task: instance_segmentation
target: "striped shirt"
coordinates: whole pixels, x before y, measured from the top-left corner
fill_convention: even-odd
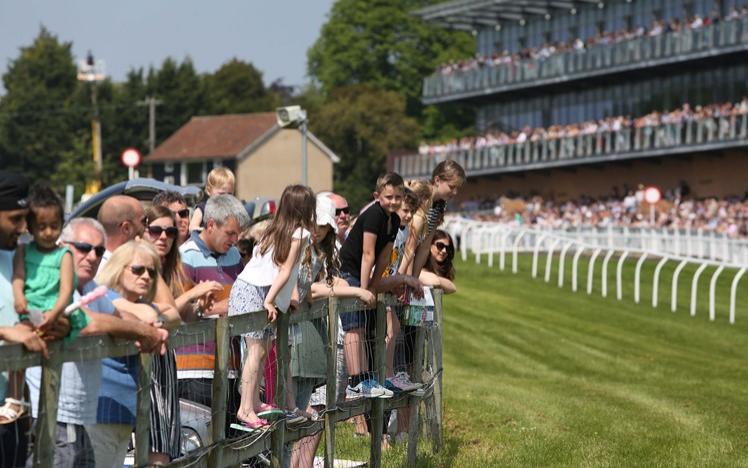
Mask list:
[[[446,210],[446,200],[437,200],[433,202],[433,203],[427,214],[427,235],[431,234],[438,226],[441,222],[443,220],[443,216]]]
[[[196,230],[191,236],[180,248],[181,257],[186,275],[194,285],[204,281],[216,281],[224,285],[223,293],[216,297],[218,301],[228,299],[231,287],[242,269],[240,254],[236,247],[232,247],[224,254],[212,252],[201,238]],[[179,378],[213,378],[215,344],[212,340],[202,344],[178,348],[175,352]]]

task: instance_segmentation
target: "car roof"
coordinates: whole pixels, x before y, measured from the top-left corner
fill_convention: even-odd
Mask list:
[[[193,186],[189,186],[183,187],[148,178],[137,178],[130,180],[117,183],[110,186],[95,194],[86,200],[80,203],[68,216],[68,220],[78,217],[96,217],[100,207],[107,198],[116,195],[129,195],[141,201],[150,201],[158,193],[164,191],[173,191],[181,194],[187,201],[190,206],[202,197],[202,192],[200,188]]]

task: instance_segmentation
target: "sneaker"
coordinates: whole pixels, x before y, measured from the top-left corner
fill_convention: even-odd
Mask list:
[[[425,391],[423,388],[419,388],[410,392],[410,395],[416,397],[422,397],[425,395]]]
[[[354,387],[348,386],[347,390],[360,396],[361,397],[370,398],[391,398],[394,394],[393,392],[385,388],[372,379],[369,379],[362,381]]]
[[[287,424],[292,425],[301,423],[306,422],[308,418],[304,415],[302,413],[297,407],[293,410],[284,412],[284,416]]]
[[[411,381],[407,373],[403,372],[398,372],[395,376],[387,380],[390,380],[393,386],[405,392],[412,391],[421,388],[424,384],[413,382]]]
[[[353,388],[349,384],[346,389],[346,396],[345,400],[347,401],[351,401],[364,398],[361,394],[353,390]]]
[[[393,379],[385,379],[384,386],[387,389],[393,392],[393,394],[398,394],[403,392],[404,390],[403,389],[396,386],[392,380]]]

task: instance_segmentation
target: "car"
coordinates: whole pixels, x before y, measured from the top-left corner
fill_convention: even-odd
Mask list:
[[[275,199],[266,197],[257,197],[253,200],[247,201],[244,202],[244,206],[248,213],[253,224],[269,218],[276,212],[277,206],[277,202]]]
[[[186,200],[189,206],[193,205],[202,198],[202,190],[194,186],[188,186],[184,187],[165,183],[154,179],[146,178],[138,178],[127,181],[120,182],[112,185],[93,195],[89,198],[79,204],[68,216],[68,220],[78,217],[91,217],[95,218],[100,207],[107,198],[116,195],[129,195],[143,202],[149,202],[158,193],[164,191],[173,191],[181,194]]]

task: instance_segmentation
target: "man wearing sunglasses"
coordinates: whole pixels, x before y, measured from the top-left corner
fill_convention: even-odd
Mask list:
[[[113,452],[108,447],[101,451],[95,442],[98,436],[107,437],[107,427],[96,425],[100,392],[116,393],[126,388],[121,385],[121,376],[115,374],[106,366],[106,360],[87,360],[64,363],[62,368],[55,445],[55,466],[93,466],[94,461],[100,466],[104,466],[102,458]],[[78,286],[74,296],[76,300],[97,287],[93,280],[105,251],[105,233],[102,225],[92,218],[75,218],[62,231],[60,242],[72,251],[75,272],[78,279]],[[160,352],[168,336],[166,331],[136,320],[125,320],[119,317],[111,301],[105,297],[94,301],[84,308],[89,323],[81,332],[81,336],[101,334],[108,334],[114,337],[136,340],[143,352]],[[26,370],[26,375],[33,407],[32,414],[36,417],[38,410],[37,404],[41,380],[41,370],[37,367]],[[125,442],[129,440],[129,425],[124,436]],[[137,388],[133,380],[133,392]],[[111,407],[112,399],[106,400]]]
[[[107,262],[112,252],[122,245],[129,241],[142,236],[144,232],[144,226],[143,221],[144,215],[144,211],[142,206],[138,200],[132,197],[124,195],[116,195],[107,199],[102,205],[97,216],[98,220],[105,229],[106,237],[106,249],[100,263],[100,269]]]
[[[179,193],[172,191],[164,191],[157,194],[152,201],[152,206],[162,206],[167,208],[174,214],[176,221],[176,225],[179,231],[179,235],[177,239],[177,245],[180,246],[189,238],[189,220],[190,212],[184,197]]]
[[[350,209],[347,200],[339,194],[329,193],[328,197],[332,200],[335,205],[335,219],[338,229],[337,233],[338,241],[342,244],[347,236],[350,220]]]

